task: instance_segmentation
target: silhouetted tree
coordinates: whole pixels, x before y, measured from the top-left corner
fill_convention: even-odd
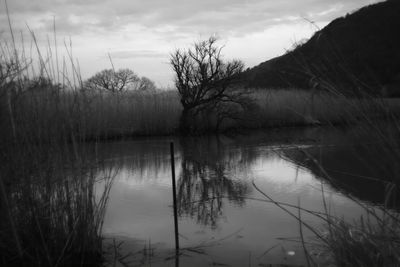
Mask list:
[[[156,87],[155,83],[153,81],[146,77],[141,77],[137,87],[136,90],[147,92],[155,92],[157,88]]]
[[[209,109],[214,109],[222,103],[234,103],[241,104],[243,99],[243,92],[238,91],[233,89],[233,85],[239,74],[243,71],[244,65],[242,61],[236,60],[224,62],[221,55],[222,46],[216,46],[217,39],[211,36],[208,40],[195,43],[193,48],[186,50],[177,50],[171,54],[170,62],[176,75],[175,80],[175,84],[180,96],[180,99],[183,109],[180,121],[180,128],[183,133],[191,133],[193,130],[193,123],[196,116],[202,111]]]
[[[97,73],[86,81],[84,86],[88,89],[97,90],[103,90],[108,91],[113,93],[126,91],[129,90],[136,89],[140,80],[140,79],[132,70],[128,69],[122,69],[115,71],[112,69],[106,69]]]

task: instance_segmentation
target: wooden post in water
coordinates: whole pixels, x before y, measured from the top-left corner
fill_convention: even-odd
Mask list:
[[[172,141],[170,144],[171,168],[172,176],[173,201],[174,218],[175,234],[175,240],[176,250],[176,254],[178,254],[179,250],[179,240],[178,221],[177,207],[176,192],[175,173],[174,151],[174,144]]]

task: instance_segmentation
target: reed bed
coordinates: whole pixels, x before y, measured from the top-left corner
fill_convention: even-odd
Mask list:
[[[155,93],[126,92],[122,94],[98,93],[89,95],[90,103],[88,104],[89,114],[87,120],[87,127],[89,130],[89,135],[96,133],[96,135],[123,136],[158,135],[167,135],[175,133],[177,129],[181,108],[177,93],[173,91],[159,91]],[[101,132],[95,132],[96,130]]]
[[[58,147],[54,145],[34,145],[25,143],[21,146],[17,144],[3,148],[2,154],[3,164],[0,170],[1,208],[2,220],[0,224],[0,262],[2,266],[101,266],[103,257],[101,229],[107,201],[108,192],[115,174],[87,156],[85,151],[70,146]],[[95,187],[100,185],[99,181],[103,181],[101,186],[97,191]]]
[[[0,266],[101,266],[103,262],[102,233],[103,218],[107,203],[108,195],[115,173],[94,156],[96,148],[81,145],[87,132],[86,124],[87,112],[86,99],[78,89],[80,78],[75,64],[71,59],[69,68],[75,71],[72,80],[67,80],[65,59],[62,67],[53,65],[55,61],[49,57],[44,59],[38,48],[37,61],[27,57],[24,49],[18,49],[14,41],[10,44],[1,39],[0,46],[0,161],[0,218]]]
[[[389,115],[400,114],[400,99],[387,99],[372,97],[360,99],[361,98],[351,98],[333,93],[327,92],[312,93],[311,91],[307,91],[295,89],[267,89],[265,90],[255,90],[251,95],[259,108],[255,115],[258,118],[258,127],[300,126],[317,125],[329,125],[352,124],[361,122],[365,119],[384,119]],[[249,127],[252,126],[253,120]]]
[[[171,91],[148,94],[136,92],[128,92],[121,94],[115,94],[103,92],[98,93],[81,91],[73,91],[52,86],[39,92],[33,91],[24,92],[13,100],[13,122],[17,131],[15,135],[19,139],[27,132],[31,133],[29,137],[31,141],[44,142],[55,138],[71,140],[72,136],[80,140],[94,140],[145,135],[166,135],[174,133],[177,129],[179,116],[181,110],[177,94]],[[3,103],[3,110],[6,110],[6,103]],[[11,130],[7,135],[11,139]],[[2,122],[11,124],[10,120]]]
[[[103,257],[101,228],[109,191],[114,174],[92,156],[94,146],[89,150],[80,146],[82,140],[81,136],[85,133],[84,118],[78,118],[84,108],[71,93],[68,101],[57,88],[44,88],[39,92],[21,92],[25,87],[27,81],[6,81],[0,85],[0,91],[8,96],[1,99],[0,158],[2,162],[0,169],[0,213],[2,219],[0,223],[0,265],[5,266],[101,266]]]
[[[324,237],[325,253],[336,266],[399,266],[400,262],[400,229],[399,227],[400,223],[398,215],[391,217],[386,217],[381,214],[379,216],[373,215],[372,218],[366,219],[362,217],[356,222],[350,223],[334,218],[329,218],[327,225],[328,230]]]
[[[131,91],[120,93],[116,93],[93,91],[86,91],[80,88],[72,90],[65,87],[48,82],[38,88],[31,88],[20,93],[10,96],[12,105],[12,121],[8,107],[7,98],[0,99],[0,107],[3,111],[4,118],[1,122],[4,130],[8,128],[8,139],[16,138],[20,139],[23,133],[30,132],[29,137],[25,137],[37,142],[45,142],[55,137],[71,141],[72,136],[82,141],[122,138],[138,136],[163,135],[178,134],[179,119],[182,108],[179,101],[179,95],[174,91],[159,91],[151,93],[146,93]],[[396,99],[352,99],[327,93],[318,94],[313,96],[310,92],[295,90],[265,90],[251,91],[248,96],[253,102],[252,108],[240,111],[235,118],[226,120],[219,130],[224,131],[243,128],[252,129],[298,126],[354,124],[366,120],[387,119],[400,113],[400,101]],[[197,121],[199,132],[216,130],[212,123],[216,121],[216,115],[212,113],[206,113]]]

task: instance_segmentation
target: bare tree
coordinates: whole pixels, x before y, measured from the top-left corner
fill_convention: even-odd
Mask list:
[[[243,62],[238,60],[224,62],[221,55],[222,46],[216,46],[217,39],[211,36],[208,40],[202,41],[194,44],[194,47],[186,50],[177,50],[171,54],[170,62],[176,75],[175,80],[175,84],[180,96],[180,100],[183,107],[180,122],[180,130],[185,133],[190,133],[193,129],[193,122],[195,117],[202,111],[208,109],[214,109],[224,103],[239,103],[242,98],[242,93],[232,89],[235,82],[239,75],[243,70],[244,66]]]
[[[113,93],[126,91],[127,90],[136,88],[137,84],[140,80],[140,79],[132,70],[128,69],[122,69],[115,71],[112,69],[106,69],[97,73],[85,82],[85,88],[96,90],[103,90],[108,91]]]

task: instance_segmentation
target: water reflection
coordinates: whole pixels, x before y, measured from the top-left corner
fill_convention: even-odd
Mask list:
[[[182,149],[181,172],[177,184],[177,189],[178,211],[180,216],[188,216],[196,219],[196,222],[216,228],[218,221],[223,215],[223,198],[227,198],[232,203],[239,206],[243,206],[245,202],[245,196],[247,196],[250,190],[248,183],[244,180],[236,178],[237,172],[234,170],[240,170],[240,172],[245,172],[249,165],[248,159],[244,160],[236,154],[227,154],[221,141],[218,137],[207,137],[209,138],[198,139],[188,138],[179,140]]]
[[[298,223],[273,204],[255,200],[263,197],[252,186],[252,181],[275,200],[297,205],[299,198],[303,208],[315,211],[324,211],[321,195],[321,181],[325,184],[326,198],[336,215],[351,220],[364,214],[362,209],[346,196],[349,194],[363,200],[380,204],[386,201],[382,196],[387,188],[382,182],[369,179],[363,180],[359,177],[382,177],[385,172],[388,176],[395,175],[397,166],[391,161],[387,161],[387,155],[376,141],[363,137],[356,128],[309,128],[264,131],[232,136],[214,136],[174,139],[176,150],[175,155],[178,199],[180,240],[182,247],[191,247],[211,241],[224,240],[222,245],[205,248],[206,252],[214,260],[204,262],[204,258],[194,256],[187,265],[194,266],[193,261],[198,260],[197,266],[209,265],[216,262],[238,266],[247,266],[249,251],[258,258],[253,260],[255,265],[280,264],[304,264],[303,251],[297,243],[283,242],[283,238],[298,236]],[[139,240],[145,243],[150,242],[163,250],[174,249],[169,143],[172,138],[167,137],[99,144],[96,156],[104,158],[105,163],[120,170],[112,188],[104,225],[104,233],[108,236]],[[304,220],[318,226],[322,223],[315,218],[304,213]],[[296,256],[289,257],[281,251],[294,251]],[[264,252],[272,247],[276,247],[264,256]],[[128,246],[128,250],[139,250]],[[326,173],[321,171],[321,165]]]
[[[385,205],[392,208],[397,208],[400,206],[399,181],[400,161],[396,157],[399,153],[396,146],[392,142],[385,143],[392,140],[374,138],[375,136],[366,136],[364,132],[357,131],[350,129],[346,134],[346,141],[341,143],[340,142],[322,143],[308,148],[283,150],[281,154],[284,158],[296,164],[309,170],[319,179],[339,191],[361,200],[381,205]],[[383,128],[381,133],[387,136],[394,131],[390,128]],[[399,139],[395,137],[394,141]]]
[[[392,190],[388,181],[382,183],[382,177],[396,177],[396,170],[400,170],[400,166],[393,160],[387,160],[387,151],[368,136],[363,136],[363,132],[354,126],[350,128],[313,128],[274,130],[248,133],[231,137],[223,136],[212,136],[175,139],[176,149],[178,208],[180,217],[191,218],[200,224],[216,228],[220,220],[225,217],[224,210],[224,202],[239,207],[244,207],[248,196],[252,195],[251,181],[254,177],[254,173],[260,164],[260,160],[268,162],[277,161],[277,156],[311,172],[315,177],[328,184],[337,191],[349,194],[359,199],[379,204],[386,203],[392,206],[399,204],[398,197],[394,200],[385,198],[387,190]],[[168,144],[171,138],[155,138],[126,142],[107,143],[99,145],[96,156],[105,158],[110,167],[121,169],[119,180],[136,188],[143,186],[152,191],[158,185],[169,187],[171,182]],[[281,171],[274,165],[270,171],[285,173],[289,165],[283,165]],[[286,195],[277,194],[276,196],[283,199],[291,198],[290,192],[285,192]],[[282,184],[284,176],[277,183]]]

